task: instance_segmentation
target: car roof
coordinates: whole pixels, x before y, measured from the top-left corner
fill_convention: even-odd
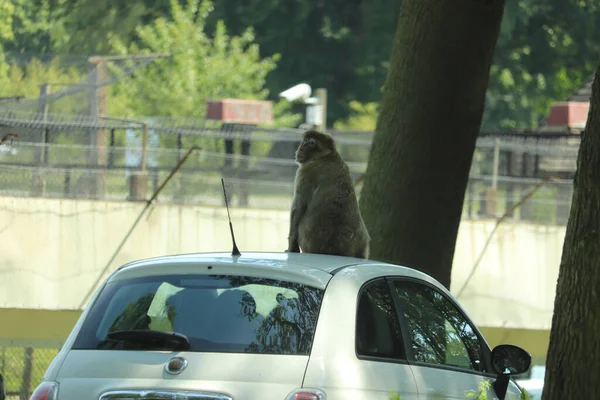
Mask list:
[[[243,252],[240,256],[235,256],[227,252],[210,252],[179,254],[161,256],[133,261],[123,265],[118,270],[134,267],[154,266],[162,264],[185,263],[194,262],[220,264],[244,264],[249,266],[258,265],[265,267],[281,268],[292,270],[311,268],[332,274],[345,267],[364,264],[381,264],[375,261],[357,258],[329,255],[302,253],[274,252],[249,252]]]
[[[248,276],[259,276],[292,281],[324,288],[335,273],[344,267],[374,263],[368,260],[346,257],[316,254],[277,252],[245,252],[237,256],[224,252],[211,252],[209,253],[197,253],[169,255],[133,261],[122,266],[112,274],[109,280],[115,280],[152,275],[171,274],[187,274],[199,271],[198,267],[205,266],[217,274],[238,274],[243,273]]]
[[[400,275],[422,279],[439,284],[436,280],[424,273],[412,268],[378,261],[351,257],[307,253],[279,252],[257,252],[249,251],[237,256],[227,252],[206,252],[168,255],[134,261],[121,266],[119,270],[135,267],[140,268],[167,265],[197,263],[226,266],[259,267],[263,269],[270,269],[298,274],[325,273],[333,275],[349,267],[358,267],[367,266],[369,271],[377,270],[383,275],[389,274]]]

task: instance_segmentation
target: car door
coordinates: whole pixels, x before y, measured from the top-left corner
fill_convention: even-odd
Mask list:
[[[495,379],[488,362],[490,350],[486,343],[460,308],[436,287],[424,281],[408,278],[394,278],[389,280],[393,289],[393,296],[400,313],[400,321],[402,328],[404,341],[408,344],[406,351],[408,361],[414,374],[418,389],[419,400],[442,399],[459,399],[478,398],[480,392],[486,393],[487,399],[497,399],[492,386]],[[515,383],[511,382],[505,399],[519,398],[519,393]]]
[[[392,298],[390,287],[384,278],[379,278],[366,283],[359,292],[356,313],[356,323],[355,344],[359,367],[364,377],[360,382],[360,388],[352,394],[352,398],[379,399],[394,400],[398,399],[407,400],[418,400],[417,388],[413,373],[407,362],[405,347],[402,337],[398,314]]]

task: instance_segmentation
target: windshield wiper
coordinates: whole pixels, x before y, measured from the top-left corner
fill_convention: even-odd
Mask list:
[[[125,330],[113,332],[107,334],[107,339],[121,341],[127,341],[141,343],[151,345],[152,347],[156,346],[160,348],[166,348],[174,350],[189,350],[190,346],[190,341],[185,335],[174,332],[165,332],[154,330]]]

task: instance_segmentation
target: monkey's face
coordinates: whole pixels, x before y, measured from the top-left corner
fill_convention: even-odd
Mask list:
[[[329,151],[323,147],[319,141],[314,138],[310,137],[305,137],[298,148],[295,154],[295,160],[300,164],[308,163],[317,159],[329,153]]]

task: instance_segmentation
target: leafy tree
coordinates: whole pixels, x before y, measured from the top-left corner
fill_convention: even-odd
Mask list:
[[[249,27],[255,32],[254,43],[258,44],[261,58],[281,54],[277,67],[265,76],[265,88],[269,90],[268,98],[275,100],[278,92],[300,81],[305,81],[315,88],[324,87],[329,90],[328,113],[328,127],[354,116],[353,100],[363,104],[379,102],[389,63],[388,53],[391,48],[401,0],[333,0],[326,2],[315,2],[272,0],[268,3],[256,1],[219,0],[204,22],[207,37],[212,38],[219,22],[223,20],[232,36],[242,36]],[[551,102],[565,100],[594,70],[595,56],[600,50],[600,43],[595,37],[595,27],[600,24],[600,1],[515,0],[507,4],[491,71],[482,128],[486,130],[535,127],[547,115]],[[147,47],[138,33],[139,27],[151,26],[157,18],[173,22],[171,0],[144,0],[135,2],[82,0],[5,0],[0,3],[1,45],[8,60],[24,64],[34,57],[46,62],[61,52],[62,63],[81,62],[87,55],[112,53],[116,42],[121,42],[129,51],[134,44],[141,48]],[[176,0],[180,7],[187,8],[188,0]]]
[[[97,55],[110,53],[114,49],[113,41],[119,40],[127,44],[138,43],[140,39],[137,33],[138,27],[152,24],[156,18],[161,18],[171,19],[171,0],[144,0],[133,2],[124,2],[120,0],[106,0],[102,1],[90,0],[62,0],[63,8],[56,14],[60,24],[60,29],[55,29],[52,36],[54,48],[62,53],[93,54]],[[182,6],[187,5],[187,0],[178,0],[178,4]]]
[[[253,1],[242,3],[235,0],[223,0],[215,3],[215,11],[207,16],[208,37],[217,29],[218,21],[223,21],[233,35],[242,36],[249,26],[256,32],[255,42],[259,45],[261,57],[271,57],[278,54],[283,55],[277,66],[266,78],[266,86],[273,101],[278,92],[300,81],[308,81],[314,88],[325,87],[330,91],[328,106],[329,127],[335,121],[348,115],[351,111],[348,104],[353,98],[371,102],[379,99],[381,86],[385,78],[387,56],[391,47],[399,0],[376,0],[367,3],[357,0],[338,0],[322,3],[314,3],[297,0],[290,2],[275,0],[268,3]],[[140,48],[145,47],[136,27],[150,25],[159,17],[171,21],[174,17],[170,0],[144,0],[133,3],[116,0],[97,1],[91,0],[63,0],[60,7],[51,10],[55,24],[51,27],[53,50],[63,53],[80,54],[104,54],[112,52],[119,41],[129,47],[134,43]],[[186,7],[186,0],[177,0],[180,6]]]
[[[212,2],[205,0],[188,0],[185,6],[181,6],[177,1],[171,0],[171,18],[159,17],[148,25],[138,27],[136,31],[140,44],[133,43],[129,46],[119,39],[115,39],[114,48],[119,54],[136,53],[171,53],[173,58],[166,60],[158,60],[135,74],[135,79],[124,80],[114,87],[113,94],[119,97],[119,101],[114,101],[108,106],[111,113],[125,115],[179,116],[194,117],[204,117],[206,100],[231,97],[249,99],[264,99],[268,93],[264,86],[266,75],[275,69],[279,55],[260,59],[258,46],[254,42],[254,34],[252,29],[245,30],[241,36],[230,36],[222,22],[218,24],[213,39],[205,33],[205,21],[212,9]]]
[[[0,32],[0,40],[3,44],[4,50],[13,58],[18,57],[20,61],[26,62],[35,57],[40,58],[51,51],[52,47],[51,39],[53,30],[59,28],[60,24],[56,17],[59,10],[66,10],[61,1],[55,0],[3,0],[0,5],[0,9],[10,10],[9,17],[2,17],[2,11],[0,11],[1,30],[9,29],[13,33],[8,37],[3,37]]]
[[[275,93],[299,81],[306,81],[314,87],[323,86],[329,89],[329,126],[352,115],[349,103],[354,100],[362,103],[379,101],[388,65],[388,58],[401,0],[375,0],[368,2],[329,1],[324,4],[297,1],[287,2],[272,0],[267,7],[264,2],[253,1],[240,3],[234,0],[224,0],[217,3],[212,19],[222,18],[235,33],[249,26],[255,27],[262,54],[280,53],[283,57],[277,70],[267,78],[267,87]],[[564,100],[593,70],[599,43],[594,37],[595,29],[600,23],[599,1],[515,0],[507,4],[490,76],[490,83],[486,98],[483,129],[520,128],[536,127],[541,119],[547,115],[551,102]]]
[[[251,29],[247,29],[238,36],[229,36],[222,22],[218,24],[212,37],[206,32],[205,21],[213,7],[210,1],[150,1],[127,5],[121,2],[89,2],[85,0],[66,0],[62,2],[51,0],[11,0],[0,5],[6,22],[0,35],[0,43],[5,43],[12,50],[11,59],[21,52],[27,55],[16,61],[21,64],[29,59],[31,51],[39,53],[48,65],[46,72],[38,59],[33,60],[31,66],[39,71],[38,77],[20,78],[4,88],[3,92],[13,94],[15,85],[32,85],[39,94],[39,85],[54,75],[50,81],[75,82],[64,76],[58,78],[55,73],[60,66],[69,63],[68,55],[49,59],[47,42],[52,41],[55,50],[95,54],[118,52],[122,54],[142,52],[174,52],[173,60],[160,60],[137,72],[135,76],[108,88],[110,95],[109,112],[119,115],[156,115],[204,117],[205,99],[224,97],[265,98],[268,92],[264,90],[265,76],[274,69],[279,55],[261,58]],[[289,112],[289,105],[280,101],[274,107],[277,125],[293,125],[302,117]],[[118,67],[113,65],[111,72],[121,72],[129,64],[121,63]],[[17,75],[26,71],[27,67],[11,71]],[[37,97],[28,86],[26,90],[28,96]],[[142,97],[151,101],[139,102]],[[14,24],[16,35],[10,29]],[[69,108],[73,112],[83,111]],[[10,72],[4,70],[4,77]],[[52,24],[47,21],[55,19]]]
[[[600,331],[600,310],[598,306],[600,282],[600,270],[597,266],[600,262],[600,65],[598,65],[593,85],[590,109],[578,156],[573,197],[565,239],[557,284],[547,360],[544,387],[542,396],[543,400],[594,398],[600,391],[600,382],[595,374],[600,368],[600,343],[597,336]]]
[[[154,53],[172,53],[171,58],[157,60],[136,72],[134,78],[123,80],[109,88],[108,110],[110,114],[128,116],[157,116],[205,118],[207,100],[227,98],[254,99],[261,100],[267,98],[268,91],[265,87],[266,76],[275,69],[279,58],[277,54],[261,59],[253,30],[249,27],[240,36],[229,35],[222,20],[218,23],[212,36],[208,35],[205,21],[213,8],[211,0],[188,0],[183,7],[175,0],[171,0],[170,17],[162,16],[157,18],[150,24],[138,27],[136,31],[137,38],[128,45],[120,39],[114,39],[114,50],[121,54]],[[274,114],[277,125],[289,126],[295,124],[302,116],[289,113],[290,105],[280,102],[274,104]],[[252,147],[252,155],[265,155],[272,145],[266,143],[255,143]],[[222,150],[220,142],[199,140],[195,143],[207,149]],[[163,136],[159,139],[163,145],[174,146],[176,138]]]
[[[0,43],[3,43],[8,40],[12,40],[14,38],[14,34],[12,29],[12,25],[14,10],[14,4],[7,2],[2,2],[0,5]]]
[[[367,2],[363,2],[360,9],[362,25],[358,31],[353,33],[356,43],[354,47],[356,55],[353,60],[355,66],[356,78],[353,85],[350,85],[350,91],[349,97],[367,103],[380,101],[389,66],[389,55],[393,45],[394,33],[397,23],[401,0],[374,0]]]
[[[348,104],[351,110],[351,114],[344,120],[335,121],[333,128],[337,130],[352,130],[373,131],[375,130],[378,112],[378,105],[376,102],[364,103],[360,103],[357,101],[352,101]]]
[[[7,2],[2,2],[0,5],[0,77],[7,75],[8,69],[8,65],[4,62],[5,58],[3,52],[3,45],[6,41],[14,39],[14,34],[12,30],[12,18],[14,11],[14,7],[11,3]]]
[[[564,1],[548,0],[537,1],[527,0],[507,2],[503,21],[493,65],[490,72],[490,84],[487,94],[483,129],[516,128],[535,128],[548,113],[551,103],[555,101],[564,101],[594,70],[597,55],[600,50],[600,43],[597,39],[594,27],[600,25],[600,2],[569,0]]]
[[[456,238],[471,162],[481,122],[490,67],[503,13],[504,1],[498,0],[484,2],[467,0],[404,0],[402,4],[386,83],[360,201],[361,210],[372,238],[371,243],[372,258],[406,265],[427,272],[448,288]]]
[[[20,96],[23,95],[30,99],[34,99],[39,96],[41,84],[51,82],[76,82],[82,78],[81,72],[75,67],[63,67],[58,59],[48,63],[44,63],[37,59],[33,59],[23,67],[15,64],[0,60],[0,97]],[[60,108],[60,112],[69,113],[80,108],[78,104],[79,98],[73,98],[65,97],[57,101],[57,103],[50,105],[51,111]]]
[[[148,330],[151,320],[148,315],[148,310],[151,305],[154,298],[154,293],[148,293],[133,301],[126,306],[121,314],[114,320],[109,329],[109,333],[120,331],[133,330]]]
[[[253,27],[263,55],[282,54],[276,70],[267,77],[267,88],[274,94],[300,82],[307,82],[314,88],[324,87],[328,89],[328,126],[332,126],[335,121],[346,118],[351,112],[349,101],[373,102],[379,100],[381,87],[385,79],[387,59],[392,45],[393,35],[400,0],[375,0],[367,2],[360,0],[334,0],[323,2],[292,1],[274,0],[267,2],[255,0],[244,2],[233,0],[223,0],[215,3],[215,11],[208,22],[213,25],[221,18],[234,33],[238,33],[247,27]]]
[[[53,40],[54,47],[61,52],[84,54],[108,54],[112,49],[112,40],[122,40],[128,43],[135,35],[137,27],[150,23],[153,17],[157,16],[156,10],[160,4],[168,6],[168,1],[163,0],[154,2],[156,7],[152,7],[147,1],[126,2],[115,0],[96,1],[92,0],[66,0],[68,7],[63,7],[71,12],[61,12],[60,18],[62,31],[56,31]]]

